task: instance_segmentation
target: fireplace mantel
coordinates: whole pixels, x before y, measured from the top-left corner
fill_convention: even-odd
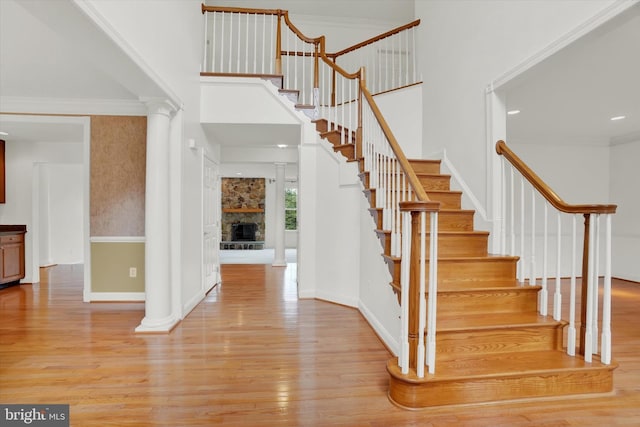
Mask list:
[[[227,213],[263,213],[265,209],[259,208],[224,208],[223,207],[222,212]]]

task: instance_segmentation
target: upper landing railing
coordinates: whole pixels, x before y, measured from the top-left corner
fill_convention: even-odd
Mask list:
[[[367,175],[369,189],[375,193],[375,207],[382,212],[383,228],[391,231],[391,257],[401,258],[401,345],[398,362],[403,373],[415,372],[418,377],[425,376],[425,366],[432,373],[435,368],[435,334],[437,282],[438,202],[430,201],[374,100],[372,93],[384,92],[418,83],[415,56],[415,33],[419,20],[397,28],[336,53],[326,53],[324,36],[312,38],[306,36],[290,21],[287,11],[202,6],[205,30],[202,75],[275,75],[283,78],[283,89],[299,90],[298,103],[314,109],[316,118],[326,118],[331,130],[340,134],[342,145],[355,143],[356,158]],[[430,226],[430,233],[425,229],[428,222]],[[428,257],[426,247],[427,241],[429,245]]]
[[[578,351],[590,363],[593,354],[600,353],[601,361],[608,365],[611,361],[611,220],[617,205],[584,204],[578,205],[566,203],[512,151],[507,146],[503,140],[496,143],[496,152],[503,158],[501,200],[502,211],[501,252],[519,256],[518,277],[520,282],[536,286],[537,278],[541,278],[541,290],[539,296],[539,313],[546,316],[550,305],[554,320],[568,320],[567,351],[569,355],[576,355],[576,311],[579,306],[581,330]],[[581,296],[579,301],[576,295],[577,264],[580,256],[577,249],[578,241],[582,237]],[[568,310],[563,314],[563,300],[562,277],[570,277],[569,299]],[[552,302],[549,302],[548,277],[554,274],[555,278]],[[584,233],[577,233],[577,222],[584,218]],[[601,330],[601,346],[598,346],[598,330]],[[603,280],[600,287],[600,269],[602,265]],[[598,313],[601,306],[602,313],[600,322]],[[536,231],[542,229],[541,238]]]

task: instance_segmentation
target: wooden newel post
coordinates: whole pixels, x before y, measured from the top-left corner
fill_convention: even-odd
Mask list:
[[[584,240],[583,249],[581,291],[580,335],[579,351],[578,354],[583,355],[585,354],[585,342],[587,322],[587,303],[588,289],[589,267],[589,249],[590,241],[589,243],[590,225],[590,214],[584,214],[585,221],[584,222]]]
[[[282,73],[281,47],[282,42],[281,39],[282,38],[281,31],[281,19],[284,12],[282,10],[278,10],[277,19],[277,32],[276,36],[275,69],[275,75],[281,75]]]
[[[411,243],[410,266],[409,309],[409,327],[408,331],[409,341],[409,367],[413,370],[417,370],[417,352],[419,336],[420,276],[420,248],[421,212],[417,211],[411,211],[412,238]]]

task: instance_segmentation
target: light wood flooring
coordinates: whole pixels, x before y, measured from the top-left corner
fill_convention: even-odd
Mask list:
[[[297,300],[295,284],[295,265],[277,269],[268,265],[222,265],[223,284],[215,288],[171,334],[137,334],[133,332],[143,316],[143,303],[82,303],[82,266],[57,266],[43,271],[41,283],[0,290],[0,403],[69,403],[72,426],[527,426],[640,426],[640,284],[614,281],[613,356],[620,366],[615,372],[615,392],[606,396],[439,408],[412,412],[397,408],[386,399],[388,376],[385,367],[390,355],[357,310],[317,300]]]

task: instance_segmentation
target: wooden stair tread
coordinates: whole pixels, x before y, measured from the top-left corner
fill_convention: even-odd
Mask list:
[[[315,107],[314,105],[302,104],[296,104],[295,107],[297,109],[314,109]]]
[[[593,370],[614,370],[618,364],[603,365],[595,355],[592,363],[588,363],[580,356],[569,356],[563,351],[550,351],[541,351],[478,354],[470,353],[438,361],[436,373],[432,374],[425,373],[425,378],[418,378],[413,371],[403,377],[404,382],[460,381],[481,378],[518,377],[525,375],[548,374],[559,372]],[[392,363],[387,368],[393,368]]]
[[[438,231],[438,236],[459,236],[466,235],[475,236],[479,235],[483,236],[487,236],[490,234],[488,231],[476,230],[460,230],[462,231],[454,230],[445,230],[443,231]],[[376,229],[375,232],[381,234],[389,234],[393,231],[390,230]],[[430,235],[431,233],[427,231],[425,235]],[[377,208],[369,208],[372,209],[379,209]],[[403,234],[400,231],[399,234]]]
[[[493,313],[473,314],[465,316],[456,316],[438,315],[437,322],[437,332],[467,330],[472,329],[476,330],[481,329],[497,329],[509,327],[543,326],[565,324],[566,322],[557,321],[549,316],[542,316],[536,313],[529,312],[519,313]]]

